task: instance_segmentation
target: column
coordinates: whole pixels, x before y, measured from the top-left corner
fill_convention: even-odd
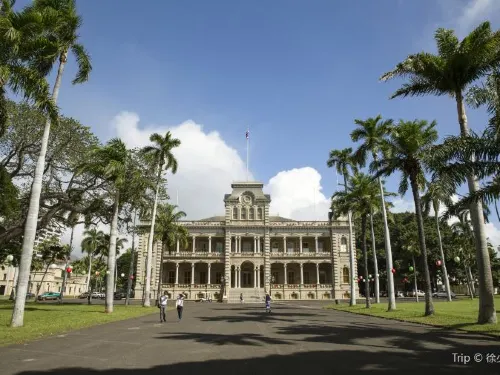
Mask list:
[[[195,269],[195,265],[193,262],[191,265],[191,284],[194,284],[194,277]]]
[[[239,235],[238,240],[238,253],[241,253],[242,247],[242,239]]]
[[[208,252],[211,253],[211,236],[209,236],[208,239],[209,239]]]
[[[257,268],[255,268],[254,271],[254,288],[257,288]]]
[[[196,239],[195,235],[192,235],[192,252],[195,253],[195,237]]]
[[[209,284],[210,286],[211,282],[211,277],[210,279],[211,271],[211,263],[208,263],[208,275],[207,284]]]
[[[303,250],[302,235],[300,235],[299,238],[299,250],[302,255]]]
[[[288,252],[287,251],[286,244],[286,236],[284,236],[283,239],[284,253]]]
[[[175,278],[175,282],[176,286],[178,284],[179,268],[179,263],[176,263],[176,269]]]
[[[257,252],[260,253],[261,251],[261,238],[259,235],[257,238]]]
[[[179,239],[177,239],[176,244],[176,252],[179,253],[180,247],[180,243]]]
[[[258,266],[257,269],[257,286],[258,288],[262,287],[260,285],[260,266]]]
[[[238,272],[238,287],[241,288],[241,270],[239,267]]]
[[[319,237],[315,236],[315,252],[318,253],[318,238]]]
[[[317,263],[316,266],[316,272],[317,280],[317,284],[320,284],[319,271],[319,263]]]
[[[304,284],[303,271],[303,265],[304,264],[300,263],[300,284],[302,285]]]
[[[287,265],[288,264],[284,263],[284,285],[287,285]]]

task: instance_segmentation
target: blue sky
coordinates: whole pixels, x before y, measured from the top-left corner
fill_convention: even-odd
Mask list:
[[[268,1],[192,0],[178,1],[86,0],[77,2],[84,21],[80,39],[91,54],[94,68],[89,83],[72,88],[70,81],[76,67],[71,60],[62,86],[60,104],[63,112],[90,126],[103,141],[117,135],[111,123],[113,118],[123,110],[140,115],[140,127],[180,124],[188,120],[202,125],[205,133],[217,131],[223,141],[245,158],[245,129],[250,126],[250,169],[255,178],[266,183],[279,172],[304,167],[315,168],[321,175],[324,196],[331,196],[335,185],[335,173],[325,166],[329,150],[351,146],[349,134],[354,128],[353,121],[382,114],[383,118],[437,120],[440,136],[458,133],[456,106],[450,98],[429,98],[387,99],[401,82],[379,83],[378,78],[409,54],[421,50],[434,51],[433,32],[439,26],[455,28],[461,37],[499,7],[493,0],[418,0],[343,1],[327,0],[280,0]],[[468,110],[471,128],[481,129],[487,121],[483,110]],[[388,181],[388,189],[398,190],[394,178]],[[489,18],[493,25],[499,19]]]

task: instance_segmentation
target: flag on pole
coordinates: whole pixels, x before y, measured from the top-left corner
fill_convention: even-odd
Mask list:
[[[245,134],[247,140],[248,138],[249,140],[249,130],[247,130]]]

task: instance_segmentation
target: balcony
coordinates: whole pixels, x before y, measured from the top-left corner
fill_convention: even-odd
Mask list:
[[[330,256],[330,252],[318,252],[320,253],[312,252],[291,252],[293,253],[287,252],[271,252],[270,255],[273,259],[274,257],[279,258],[297,258],[295,257],[304,258],[326,258]]]
[[[214,258],[219,259],[224,257],[224,253],[214,252],[203,252],[199,251],[195,252],[189,251],[191,252],[180,252],[178,253],[174,252],[168,253],[164,253],[164,259],[169,259],[190,258]]]

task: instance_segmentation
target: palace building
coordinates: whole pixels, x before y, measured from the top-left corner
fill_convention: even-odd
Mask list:
[[[258,182],[236,182],[231,185],[232,193],[224,196],[225,215],[194,221],[179,221],[189,232],[188,247],[182,248],[179,240],[174,248],[166,249],[163,255],[161,291],[167,291],[172,298],[183,292],[187,299],[195,300],[208,296],[231,303],[239,301],[241,293],[246,302],[258,302],[269,292],[274,300],[329,299],[349,298],[349,286],[351,278],[357,277],[356,266],[353,275],[349,268],[348,235],[348,223],[346,217],[331,221],[331,214],[325,213],[329,220],[323,221],[297,221],[269,214],[271,196],[263,193],[263,184]],[[144,289],[145,267],[150,222],[141,221],[142,233],[139,237],[135,298],[142,298]],[[153,246],[151,298],[156,299],[162,245],[156,242]]]

